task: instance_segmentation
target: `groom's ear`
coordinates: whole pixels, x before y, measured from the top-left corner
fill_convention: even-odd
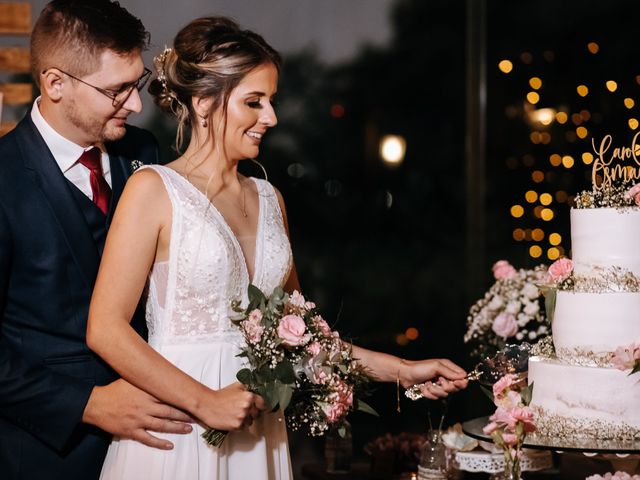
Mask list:
[[[40,86],[41,94],[46,96],[55,102],[59,101],[62,97],[63,93],[64,80],[63,75],[57,68],[51,68],[50,69],[43,71],[40,76]]]

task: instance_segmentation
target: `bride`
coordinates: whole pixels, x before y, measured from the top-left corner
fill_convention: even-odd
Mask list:
[[[241,29],[232,21],[221,16],[196,19],[179,32],[172,47],[155,59],[158,76],[150,88],[158,105],[178,117],[178,144],[186,127],[191,128],[191,139],[183,155],[165,166],[142,167],[128,182],[111,226],[91,304],[87,343],[125,379],[158,398],[191,414],[196,424],[191,435],[167,435],[164,450],[150,448],[136,441],[114,438],[102,469],[102,479],[292,479],[283,412],[266,413],[262,398],[247,391],[234,377],[244,361],[236,356],[244,339],[229,320],[231,299],[245,299],[250,282],[268,294],[280,285],[290,292],[299,287],[289,242],[285,205],[279,192],[265,180],[244,177],[237,172],[238,161],[257,157],[264,134],[278,122],[271,102],[276,92],[281,57],[257,34]],[[403,387],[437,378],[422,389],[426,397],[438,398],[465,387],[464,371],[448,360],[409,361],[354,346],[354,355],[378,381],[400,381]],[[146,316],[150,335],[146,343],[128,323],[146,287]],[[208,447],[200,435],[207,426],[231,432],[221,448]]]

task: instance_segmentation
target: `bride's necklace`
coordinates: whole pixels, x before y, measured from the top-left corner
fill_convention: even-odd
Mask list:
[[[246,200],[245,189],[242,183],[240,185],[242,193],[242,199],[241,210],[244,218],[247,218],[248,216],[246,209]]]

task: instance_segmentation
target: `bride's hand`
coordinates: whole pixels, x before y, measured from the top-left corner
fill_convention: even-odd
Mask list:
[[[413,361],[403,360],[404,368],[399,371],[399,379],[403,387],[408,388],[417,384],[422,384],[421,389],[422,394],[427,398],[432,399],[443,398],[454,392],[466,388],[468,382],[465,378],[466,372],[459,366],[447,359],[429,359],[431,360]]]
[[[254,419],[258,417],[261,411],[265,408],[264,403],[261,397],[246,390],[245,386],[238,382],[232,384],[219,390],[211,391],[210,399],[203,403],[197,416],[209,427],[227,431],[239,430],[252,424]]]

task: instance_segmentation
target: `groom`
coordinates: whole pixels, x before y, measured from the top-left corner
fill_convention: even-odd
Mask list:
[[[106,0],[54,0],[45,7],[34,28],[31,42],[32,72],[41,94],[20,124],[0,141],[0,477],[5,480],[40,479],[97,480],[111,435],[133,438],[153,447],[169,449],[171,444],[147,432],[187,433],[191,428],[188,416],[162,403],[124,381],[86,347],[85,338],[88,309],[107,230],[126,179],[139,164],[158,162],[157,144],[149,132],[125,125],[129,114],[141,111],[139,92],[151,73],[142,65],[141,50],[147,46],[148,34],[140,21],[116,3]],[[135,312],[133,323],[144,324],[143,312]]]

